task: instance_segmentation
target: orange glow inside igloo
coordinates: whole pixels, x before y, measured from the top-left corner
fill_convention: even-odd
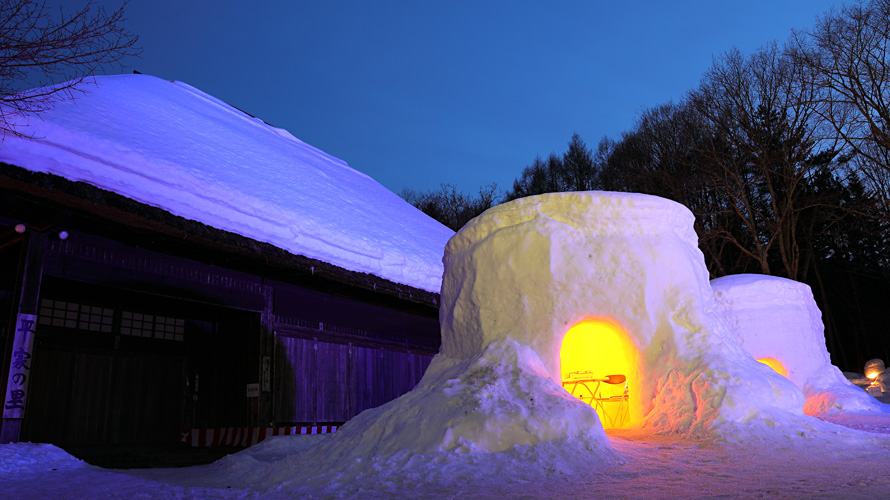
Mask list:
[[[622,326],[609,319],[597,318],[582,321],[570,328],[564,336],[560,351],[562,385],[569,393],[594,407],[605,429],[626,427],[640,420],[639,413],[640,378],[639,369],[639,352],[631,337]]]

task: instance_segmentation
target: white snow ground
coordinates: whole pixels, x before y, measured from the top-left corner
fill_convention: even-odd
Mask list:
[[[85,95],[58,103],[39,117],[5,115],[18,131],[34,138],[6,135],[0,143],[0,160],[32,171],[55,174],[73,181],[82,181],[187,218],[271,244],[287,251],[437,293],[442,277],[442,249],[454,233],[369,177],[349,167],[346,163],[299,140],[283,129],[275,128],[183,83],[168,81],[146,75],[96,76],[96,87],[87,86]]]
[[[175,469],[109,470],[86,465],[52,445],[23,443],[0,446],[0,498],[9,499],[222,499],[360,498],[365,499],[415,498],[497,499],[506,498],[547,499],[600,499],[607,498],[688,499],[739,498],[875,499],[890,497],[890,444],[861,445],[869,436],[880,437],[890,433],[890,414],[845,414],[835,420],[860,432],[837,428],[841,434],[854,433],[865,439],[852,444],[801,439],[797,442],[752,447],[682,440],[644,433],[638,429],[609,431],[618,462],[606,467],[554,446],[547,453],[524,446],[501,452],[439,452],[433,461],[413,464],[410,459],[400,466],[354,476],[348,471],[334,471],[319,477],[307,461],[313,448],[321,448],[332,436],[278,436],[210,465]],[[270,477],[269,470],[279,471]]]

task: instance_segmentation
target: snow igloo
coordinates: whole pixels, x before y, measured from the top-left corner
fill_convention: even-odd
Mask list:
[[[871,410],[880,405],[877,401],[861,389],[849,383],[840,370],[831,364],[830,357],[825,345],[824,326],[810,287],[806,284],[779,277],[745,274],[722,277],[711,281],[718,306],[727,322],[734,338],[745,351],[792,381],[806,396],[805,413],[815,415],[834,410]]]
[[[660,431],[709,436],[727,422],[744,423],[761,417],[771,409],[802,415],[805,396],[797,385],[756,360],[740,346],[715,299],[693,227],[694,217],[686,207],[662,198],[637,194],[597,192],[547,194],[526,198],[492,208],[466,225],[447,245],[441,298],[442,356],[464,360],[484,353],[490,345],[507,339],[534,352],[547,376],[556,384],[574,388],[578,376],[597,382],[612,374],[626,383],[626,416],[618,418],[598,412],[605,426],[644,424]],[[607,397],[622,399],[612,391]]]

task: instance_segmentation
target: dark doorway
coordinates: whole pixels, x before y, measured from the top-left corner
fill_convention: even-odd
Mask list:
[[[21,434],[21,440],[52,443],[69,450],[86,447],[180,445],[183,429],[255,425],[256,402],[245,397],[246,384],[258,382],[259,364],[258,358],[259,314],[199,302],[47,277],[42,288],[31,375],[31,388]]]
[[[183,355],[91,349],[73,349],[40,340],[35,348],[31,397],[29,401],[22,438],[27,441],[52,443],[63,446],[114,444],[177,443],[181,437],[182,402],[186,377],[186,359]]]

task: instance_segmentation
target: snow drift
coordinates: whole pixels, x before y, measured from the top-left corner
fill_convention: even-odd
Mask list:
[[[285,130],[275,128],[183,83],[168,81],[146,75],[96,76],[96,86],[78,99],[63,101],[38,116],[6,116],[18,131],[33,138],[5,135],[0,150],[0,161],[38,172],[51,173],[73,181],[82,181],[207,225],[275,245],[287,251],[429,291],[438,291],[442,274],[441,251],[453,232],[421,212],[369,177],[352,169],[344,162],[300,141]]]

